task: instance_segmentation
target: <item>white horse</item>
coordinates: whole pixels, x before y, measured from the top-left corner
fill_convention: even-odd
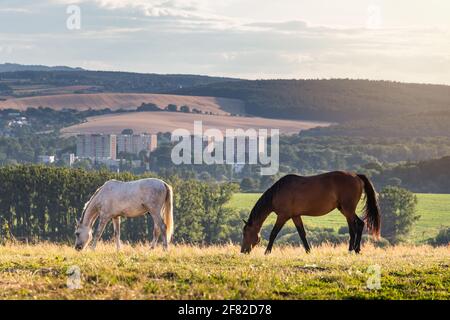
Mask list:
[[[75,249],[82,250],[86,248],[93,238],[93,234],[92,229],[95,222],[99,217],[99,223],[92,247],[95,249],[96,245],[109,221],[113,220],[115,240],[117,250],[120,250],[120,217],[138,217],[148,213],[152,216],[154,223],[153,239],[151,243],[151,248],[155,247],[162,231],[163,237],[163,246],[167,251],[173,232],[173,194],[171,186],[159,179],[143,179],[138,181],[124,182],[113,180],[108,181],[96,191],[85,205],[83,211],[81,219],[77,222]]]

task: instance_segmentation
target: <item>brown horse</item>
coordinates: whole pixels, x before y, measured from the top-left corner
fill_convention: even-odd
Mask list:
[[[376,193],[372,184],[365,175],[337,171],[308,177],[293,175],[288,175],[280,179],[261,196],[252,210],[243,230],[243,240],[241,248],[241,253],[249,253],[260,241],[259,233],[264,222],[271,212],[275,212],[278,216],[270,236],[269,243],[266,250],[266,254],[270,253],[274,242],[280,230],[289,219],[293,220],[306,251],[310,252],[310,248],[306,239],[306,235],[301,216],[324,216],[336,208],[346,217],[349,228],[350,238],[349,250],[359,253],[361,239],[364,223],[355,213],[359,201],[364,190],[366,195],[365,214],[364,218],[368,229],[375,237],[379,237],[380,225],[380,213]]]

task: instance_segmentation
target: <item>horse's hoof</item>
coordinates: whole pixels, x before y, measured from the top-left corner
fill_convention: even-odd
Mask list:
[[[266,250],[265,253],[265,255],[269,255],[271,252],[271,250]]]

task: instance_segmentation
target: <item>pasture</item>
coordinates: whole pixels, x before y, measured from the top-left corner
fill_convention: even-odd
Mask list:
[[[311,254],[307,255],[302,248],[286,247],[276,247],[270,256],[264,256],[262,247],[257,248],[251,255],[241,255],[237,246],[198,247],[183,245],[173,246],[169,252],[163,252],[161,248],[151,251],[148,245],[124,246],[123,251],[116,254],[114,245],[101,243],[95,251],[76,252],[72,247],[44,244],[34,246],[20,245],[0,245],[0,299],[450,299],[450,253],[447,247],[435,248],[424,246],[399,246],[382,249],[365,245],[361,255],[349,254],[345,245],[334,248],[326,245],[314,248]],[[380,287],[373,286],[374,272],[379,267],[380,274]],[[74,281],[74,266],[80,270],[80,282]],[[366,286],[372,284],[371,289]]]
[[[437,235],[441,227],[450,227],[450,194],[417,194],[418,199],[417,210],[421,218],[415,225],[407,240],[412,243],[422,243],[428,239]],[[306,227],[322,227],[333,228],[337,230],[341,227],[347,225],[344,217],[339,211],[335,211],[327,215],[320,217],[302,217]],[[250,211],[260,195],[255,193],[236,193],[230,201],[229,206],[237,209]],[[273,224],[275,220],[275,215],[271,215],[265,223]],[[293,226],[292,220],[287,223]]]

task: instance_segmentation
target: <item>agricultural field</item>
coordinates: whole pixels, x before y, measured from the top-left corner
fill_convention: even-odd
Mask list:
[[[131,128],[135,133],[146,132],[150,133],[169,132],[181,128],[186,129],[193,133],[194,121],[202,121],[204,130],[211,128],[221,129],[224,134],[226,129],[261,129],[274,128],[279,129],[281,134],[294,134],[299,132],[299,131],[321,126],[328,126],[330,123],[307,121],[302,121],[282,120],[254,117],[243,117],[216,115],[197,114],[177,112],[139,112],[137,113],[129,113],[105,115],[101,116],[89,117],[85,123],[80,124],[64,128],[61,132],[66,136],[78,134],[99,133],[109,134],[114,133],[118,134],[125,128]]]
[[[417,194],[418,201],[417,208],[418,213],[422,218],[416,223],[407,239],[410,243],[422,243],[428,239],[436,236],[439,231],[442,227],[450,227],[450,194]],[[346,225],[346,221],[340,212],[336,210],[329,214],[321,217],[302,217],[306,227],[322,227],[333,228],[337,230],[341,227]],[[230,207],[248,211],[249,212],[261,194],[249,193],[239,193],[234,195],[229,204]],[[276,215],[271,215],[265,223],[273,223]],[[288,223],[293,225],[291,221]]]
[[[361,255],[349,254],[345,245],[334,247],[325,245],[315,248],[308,256],[302,249],[288,246],[275,248],[271,256],[264,256],[261,246],[249,255],[241,255],[237,246],[198,247],[183,245],[172,246],[170,252],[164,252],[161,248],[151,251],[148,245],[124,246],[123,252],[117,253],[112,244],[103,243],[94,251],[78,252],[68,246],[48,244],[33,245],[0,245],[0,299],[450,299],[450,253],[447,247],[435,248],[424,246],[399,246],[382,249],[366,245]]]
[[[85,110],[92,109],[101,109],[108,108],[112,110],[123,109],[135,109],[143,103],[152,103],[163,109],[169,104],[174,104],[179,107],[184,105],[206,112],[220,115],[241,114],[245,113],[244,103],[240,100],[223,98],[190,96],[159,94],[123,93],[96,93],[92,94],[61,94],[20,98],[12,98],[4,101],[0,101],[0,109],[11,108],[13,109],[24,110],[29,107],[38,107],[40,106],[52,108],[56,110],[67,109]]]

